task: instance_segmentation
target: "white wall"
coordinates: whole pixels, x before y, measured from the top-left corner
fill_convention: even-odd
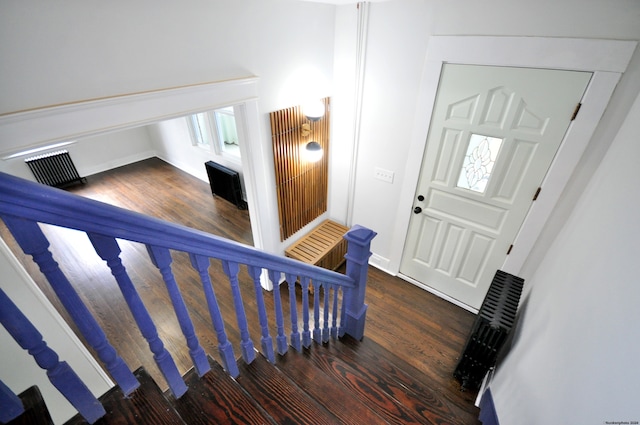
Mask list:
[[[151,0],[92,3],[63,0],[53,4],[36,0],[28,0],[20,2],[1,2],[0,7],[0,55],[3,59],[0,83],[0,114],[78,101],[254,75],[263,77],[262,98],[266,109],[291,106],[291,95],[300,87],[286,87],[286,81],[304,68],[314,68],[322,76],[330,80],[331,75],[333,36],[333,6],[282,0],[194,0],[158,3]]]
[[[470,0],[440,1],[395,0],[371,5],[364,99],[359,155],[356,160],[358,172],[353,222],[375,229],[379,233],[372,243],[373,259],[379,266],[396,273],[399,267],[399,247],[393,243],[395,237],[393,226],[388,225],[398,221],[402,214],[411,215],[410,208],[405,211],[398,211],[397,206],[405,201],[399,197],[405,185],[415,186],[415,181],[404,180],[413,119],[430,119],[413,115],[424,58],[430,35],[491,35],[602,38],[640,40],[640,3],[630,0],[612,3],[604,0],[583,1],[573,0],[532,2],[521,0],[514,1],[492,0],[480,3]],[[640,79],[636,74],[639,55],[637,51],[628,72],[622,78],[620,85],[626,89],[616,92],[590,146],[585,167],[589,170],[596,165],[615,134],[631,103],[640,90]],[[374,179],[375,166],[396,172],[394,182],[390,184]],[[571,188],[574,193],[581,193],[585,181],[578,180]],[[350,151],[345,150],[334,155],[349,155]],[[566,214],[558,220],[558,226],[566,218]],[[340,149],[339,145],[333,144],[332,149]]]
[[[275,182],[268,112],[299,104],[309,96],[320,98],[331,95],[332,87],[335,6],[286,0],[195,0],[168,3],[158,7],[156,2],[145,0],[136,3],[116,2],[90,5],[64,0],[53,6],[33,0],[22,2],[0,2],[0,55],[2,62],[0,76],[0,114],[5,114],[92,99],[103,99],[115,96],[252,76],[259,76],[258,105],[261,120],[259,133],[250,129],[249,147],[259,160],[250,165],[260,182]],[[279,235],[275,185],[265,184],[257,194],[263,224],[263,247],[272,252],[282,251]],[[35,142],[7,139],[0,141],[0,152],[14,151]],[[81,165],[84,158],[75,160]]]
[[[309,95],[319,98],[331,95],[335,6],[286,0],[191,0],[159,3],[151,0],[92,3],[63,0],[55,4],[34,0],[20,2],[0,2],[0,115],[11,122],[11,114],[58,105],[117,96],[254,76],[259,77],[258,104],[248,105],[246,113],[262,117],[260,130],[244,129],[249,138],[250,148],[261,161],[252,164],[254,176],[265,184],[265,190],[258,194],[261,198],[261,214],[265,214],[264,227],[272,231],[271,240],[279,241],[275,188],[267,184],[276,181],[274,177],[268,112],[296,105]],[[132,130],[117,143],[110,134],[103,134],[67,147],[82,174],[97,172],[100,165],[112,166],[146,157],[151,148],[145,129]],[[19,141],[3,138],[0,142],[0,153],[17,151],[38,142],[29,140]],[[31,177],[19,158],[12,162],[0,162],[0,169],[20,176]],[[128,137],[137,134],[142,140],[133,144]],[[4,344],[1,358],[6,358]]]
[[[64,149],[68,151],[78,170],[79,175],[84,177],[154,156],[155,152],[145,127],[140,127],[79,139],[73,144],[40,152],[38,154]],[[33,174],[24,162],[25,158],[32,155],[27,155],[9,159],[0,159],[0,171],[35,181]]]
[[[638,282],[640,267],[637,257],[640,250],[640,224],[638,217],[640,194],[634,177],[640,150],[637,135],[640,130],[640,97],[638,97],[611,147],[580,198],[566,224],[527,283],[519,325],[512,350],[498,369],[491,387],[501,424],[599,424],[616,421],[640,421],[640,374],[638,366],[640,355],[640,336],[638,332],[640,289]]]

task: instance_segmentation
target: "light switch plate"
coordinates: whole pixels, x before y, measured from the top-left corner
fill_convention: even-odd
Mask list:
[[[377,167],[376,167],[374,171],[374,174],[375,178],[389,183],[393,183],[394,176],[394,172]]]

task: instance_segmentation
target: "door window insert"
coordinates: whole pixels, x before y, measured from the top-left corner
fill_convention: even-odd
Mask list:
[[[459,176],[457,187],[474,191],[480,193],[484,193],[495,163],[497,157],[504,139],[476,134],[471,134],[469,144],[467,149]]]

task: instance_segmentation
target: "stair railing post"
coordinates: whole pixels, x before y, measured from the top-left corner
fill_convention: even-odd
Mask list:
[[[164,281],[179,324],[188,346],[191,359],[199,376],[202,376],[210,370],[210,364],[202,346],[200,344],[196,335],[194,326],[183,298],[171,268],[172,258],[169,250],[158,246],[147,245],[147,250],[151,259],[153,264],[157,267]]]
[[[8,423],[22,414],[25,410],[22,400],[5,384],[0,379],[0,423]]]
[[[17,343],[34,358],[39,367],[45,370],[50,381],[72,405],[89,423],[93,423],[106,414],[105,409],[93,395],[86,385],[65,361],[60,361],[57,353],[47,345],[39,331],[35,327],[0,288],[0,322]]]
[[[174,361],[158,334],[157,329],[151,317],[128,274],[120,258],[121,250],[116,239],[93,233],[87,234],[99,257],[105,261],[116,281],[136,323],[143,336],[147,341],[155,361],[174,395],[178,398],[188,390]]]
[[[139,383],[124,361],[107,339],[106,335],[58,265],[49,249],[49,242],[36,222],[9,216],[2,216],[3,220],[25,254],[30,255],[48,281],[51,287],[87,342],[96,352],[99,358],[105,365],[108,371],[120,387],[124,394],[128,395],[139,387]]]
[[[345,332],[358,340],[363,339],[366,318],[367,304],[365,304],[365,297],[368,267],[368,260],[371,255],[370,248],[371,241],[378,234],[369,229],[356,224],[346,233],[344,237],[348,242],[347,254],[345,255],[346,261],[346,274],[353,279],[356,286],[347,290],[346,313],[346,318]]]
[[[239,370],[237,365],[233,347],[228,338],[225,329],[224,321],[215,294],[212,282],[208,272],[211,260],[207,257],[190,253],[190,258],[192,266],[198,271],[207,303],[211,320],[218,339],[218,349],[224,369],[234,378],[239,377]]]
[[[240,332],[241,342],[240,341],[242,357],[247,364],[252,363],[256,356],[254,346],[250,336],[246,314],[238,279],[239,266],[237,262],[223,261],[222,264],[224,273],[227,275],[231,286],[238,327]]]

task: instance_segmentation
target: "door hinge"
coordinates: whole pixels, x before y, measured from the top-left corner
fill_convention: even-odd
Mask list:
[[[573,112],[572,116],[570,120],[571,121],[575,120],[578,114],[582,104],[580,103],[578,103],[575,108]]]
[[[513,248],[513,244],[511,244],[507,252],[507,255],[509,255]]]
[[[535,193],[532,200],[535,201],[536,201],[541,191],[541,187],[538,187],[538,188]]]

